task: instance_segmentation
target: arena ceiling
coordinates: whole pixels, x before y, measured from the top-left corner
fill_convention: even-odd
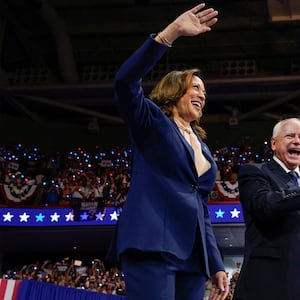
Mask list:
[[[0,116],[13,116],[21,119],[28,119],[36,123],[66,123],[93,127],[122,123],[113,105],[113,95],[112,82],[114,75],[120,65],[145,39],[150,33],[159,31],[181,12],[194,6],[197,2],[189,0],[109,0],[0,0]],[[169,70],[190,67],[198,67],[202,69],[207,84],[208,101],[203,122],[214,123],[242,122],[248,120],[276,120],[288,116],[299,116],[300,78],[300,4],[298,0],[281,1],[275,0],[207,0],[207,6],[212,6],[219,10],[219,22],[209,34],[193,38],[183,38],[178,40],[144,81],[146,91],[150,90],[154,83]]]

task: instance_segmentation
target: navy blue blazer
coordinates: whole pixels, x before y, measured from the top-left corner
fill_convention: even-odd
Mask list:
[[[242,206],[246,225],[245,240],[245,255],[234,298],[236,300],[264,300],[268,299],[277,300],[300,300],[300,188],[293,185],[290,177],[280,165],[274,159],[264,164],[251,164],[243,166],[240,170],[238,178],[239,183],[240,199]]]
[[[127,249],[133,248],[145,251],[154,251],[170,253],[181,259],[187,258],[191,253],[195,239],[197,226],[200,228],[203,258],[205,262],[207,276],[224,268],[212,228],[207,203],[209,194],[213,187],[216,177],[217,168],[210,151],[201,139],[199,139],[205,156],[211,164],[210,170],[198,178],[193,158],[193,151],[180,132],[174,121],[167,118],[160,108],[145,96],[141,85],[143,77],[151,70],[166,51],[167,47],[158,43],[150,36],[142,46],[121,66],[114,80],[116,105],[129,130],[132,146],[132,178],[125,206],[119,220],[117,243],[117,250],[118,256]]]

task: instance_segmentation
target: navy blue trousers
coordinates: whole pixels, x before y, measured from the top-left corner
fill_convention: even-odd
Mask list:
[[[204,298],[205,284],[207,277],[205,276],[200,248],[195,246],[191,255],[187,260],[180,260],[171,254],[154,252],[143,252],[136,250],[129,250],[123,254],[121,259],[126,287],[126,296],[127,300],[200,300]],[[200,241],[196,239],[196,245]]]

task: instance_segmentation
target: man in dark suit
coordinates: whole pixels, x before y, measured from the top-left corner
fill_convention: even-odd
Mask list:
[[[274,127],[271,142],[271,146],[274,153],[273,159],[263,164],[251,164],[241,167],[238,178],[240,194],[240,200],[242,204],[246,226],[244,260],[234,296],[234,300],[300,300],[300,197],[299,176],[300,154],[300,118],[290,118],[278,122]]]
[[[205,137],[204,130],[198,125],[205,102],[205,87],[197,69],[170,72],[156,86],[149,97],[145,97],[141,84],[142,80],[179,36],[192,36],[207,32],[217,22],[215,9],[204,9],[203,3],[182,14],[158,34],[151,35],[146,41],[121,67],[115,77],[116,104],[130,132],[133,157],[131,182],[125,205],[119,220],[117,243],[117,253],[120,258],[125,277],[127,300],[203,300],[206,279],[211,277],[216,293],[212,292],[212,299],[217,300],[226,299],[228,282],[221,256],[213,233],[207,204],[208,196],[214,185],[217,168],[209,149],[201,139]]]

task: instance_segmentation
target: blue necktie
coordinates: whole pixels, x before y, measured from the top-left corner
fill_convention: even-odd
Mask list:
[[[290,171],[289,174],[291,178],[294,185],[296,186],[300,185],[298,183],[298,176],[296,172],[294,171]]]

